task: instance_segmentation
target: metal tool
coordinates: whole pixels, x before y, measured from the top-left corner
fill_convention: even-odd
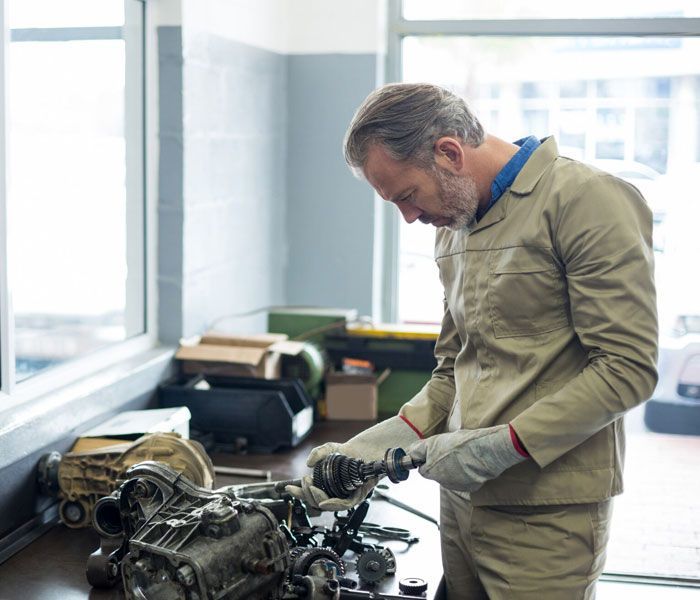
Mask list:
[[[433,517],[397,499],[383,491],[387,486],[382,485],[374,487],[374,495],[385,500],[390,503],[430,522],[436,525],[439,529],[440,527],[439,522]]]
[[[268,482],[272,480],[272,474],[270,470],[264,470],[245,468],[233,467],[214,465],[213,469],[216,474],[231,476],[236,476],[252,478],[258,478],[263,479]]]
[[[409,530],[401,528],[387,526],[383,526],[373,523],[364,522],[359,529],[359,533],[378,539],[382,539],[398,541],[403,541],[410,545],[419,541],[418,537],[413,536]]]

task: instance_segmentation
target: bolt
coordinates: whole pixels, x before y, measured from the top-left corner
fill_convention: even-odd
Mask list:
[[[207,535],[211,537],[216,537],[220,534],[220,529],[218,525],[212,524],[207,527]]]
[[[136,498],[145,498],[149,496],[150,491],[146,483],[142,481],[138,481],[135,486],[133,492],[133,496]]]
[[[190,565],[184,565],[178,569],[176,573],[177,579],[180,583],[188,587],[194,585],[195,579],[194,572]]]
[[[152,570],[149,564],[146,560],[140,559],[134,563],[134,567],[140,571],[144,572],[148,572]]]
[[[380,564],[376,561],[369,561],[366,566],[366,568],[370,571],[374,572],[378,572],[380,568]]]

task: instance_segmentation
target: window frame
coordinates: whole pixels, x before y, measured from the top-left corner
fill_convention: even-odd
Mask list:
[[[401,82],[402,68],[402,43],[404,38],[412,36],[479,36],[483,37],[502,36],[572,37],[577,36],[603,37],[673,36],[684,37],[700,37],[700,18],[693,17],[685,18],[668,17],[652,18],[568,19],[473,19],[441,20],[406,20],[402,13],[403,0],[388,0],[387,11],[387,49],[385,61],[384,83]],[[375,245],[379,248],[374,266],[376,282],[380,282],[379,298],[374,304],[374,314],[384,321],[393,322],[398,320],[399,256],[399,216],[391,205],[377,198]]]
[[[150,82],[155,80],[157,66],[151,57],[155,56],[155,32],[150,30],[152,7],[144,0],[125,0],[125,21],[123,26],[109,27],[69,27],[8,29],[8,0],[0,0],[0,409],[5,410],[40,397],[130,358],[154,347],[157,343],[156,290],[155,274],[156,256],[156,211],[153,200],[157,195],[156,161],[149,160],[157,146],[157,123],[153,122],[157,112],[157,99],[152,98]],[[128,339],[75,358],[40,372],[20,382],[15,381],[14,321],[8,269],[7,220],[7,90],[8,54],[10,41],[99,40],[102,39],[126,39],[126,71],[125,134],[127,146],[127,233],[130,240],[134,231],[141,231],[141,243],[127,243],[127,262],[139,270],[134,277],[143,290],[144,332]],[[131,102],[129,96],[138,96]]]

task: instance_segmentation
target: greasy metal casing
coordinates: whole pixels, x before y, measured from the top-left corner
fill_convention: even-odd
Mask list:
[[[69,452],[62,456],[56,452],[43,456],[39,464],[37,478],[43,492],[58,497],[61,501],[59,513],[65,525],[72,528],[80,528],[90,525],[95,504],[101,498],[109,495],[125,480],[127,468],[144,461],[157,461],[167,464],[199,486],[212,489],[214,480],[214,472],[211,460],[198,442],[181,438],[178,433],[149,433],[136,440],[80,452]]]

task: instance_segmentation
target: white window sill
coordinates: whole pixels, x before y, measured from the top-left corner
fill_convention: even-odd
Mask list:
[[[158,346],[133,354],[92,373],[55,388],[36,394],[37,388],[25,392],[23,387],[21,395],[4,396],[0,401],[0,469],[42,448],[71,435],[76,435],[91,424],[122,410],[130,403],[153,394],[158,384],[172,372],[173,347]],[[41,386],[46,388],[48,378],[42,378]]]

